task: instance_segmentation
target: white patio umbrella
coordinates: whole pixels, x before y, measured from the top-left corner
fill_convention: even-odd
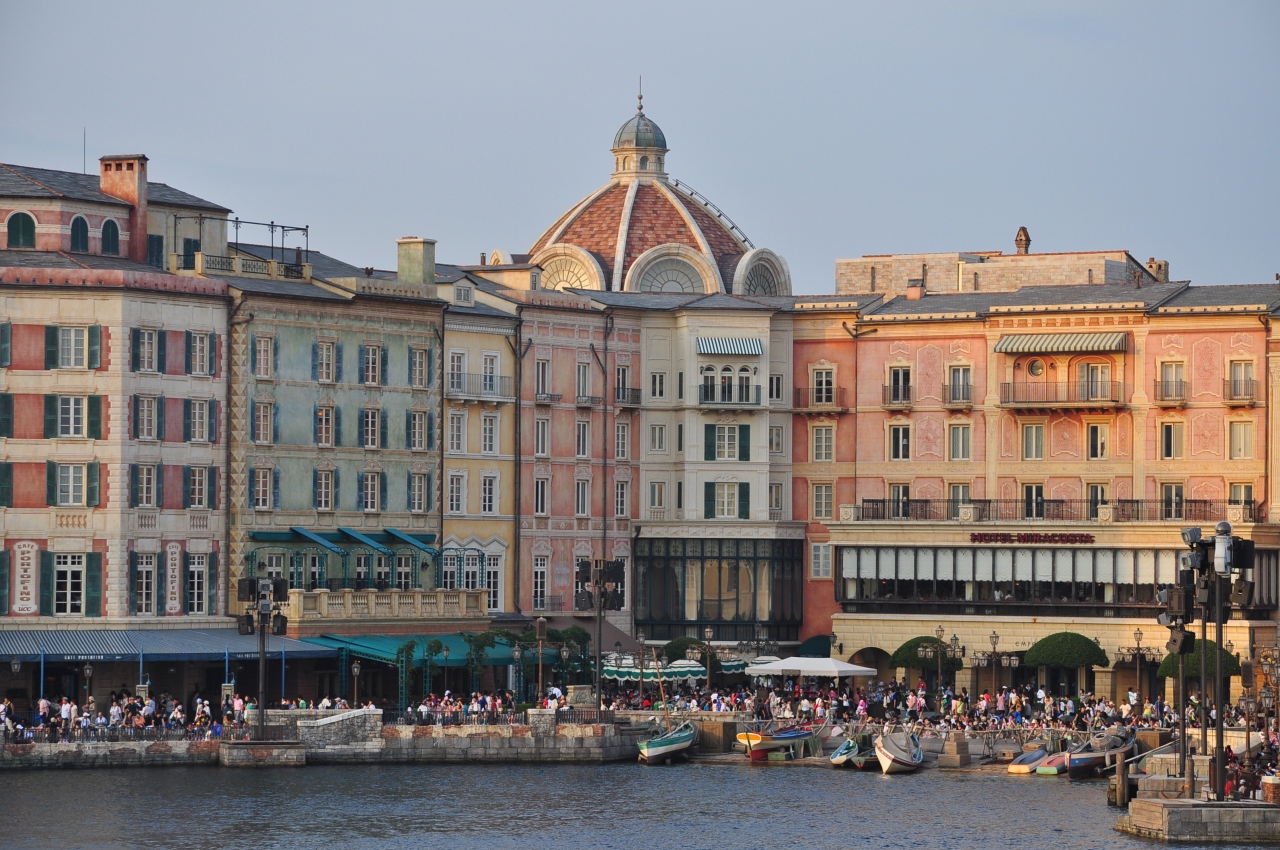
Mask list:
[[[831,677],[874,677],[878,670],[848,663],[832,658],[797,657],[754,664],[747,670],[749,674],[755,676],[782,675],[793,675]]]

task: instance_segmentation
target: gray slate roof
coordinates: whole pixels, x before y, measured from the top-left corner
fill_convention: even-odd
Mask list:
[[[100,179],[97,174],[86,174],[0,163],[0,196],[43,198],[58,197],[121,206],[129,206],[126,202],[99,191]],[[229,213],[229,209],[161,183],[148,181],[148,202],[201,209],[222,214]]]
[[[238,277],[218,274],[210,276],[225,281],[231,286],[245,292],[263,295],[343,302],[352,300],[305,281]]]
[[[7,249],[0,249],[0,267],[15,268],[47,268],[120,270],[153,273],[165,273],[152,266],[130,260],[124,257],[48,251]]]
[[[1230,285],[1190,286],[1162,304],[1163,308],[1207,307],[1255,305],[1259,304],[1266,305],[1273,312],[1280,310],[1280,284],[1237,284]]]
[[[312,250],[303,254],[305,262],[310,262],[313,268],[313,276],[328,280],[337,277],[365,277],[365,270],[318,251]],[[277,245],[272,251],[272,246],[252,243],[230,243],[234,248],[265,260],[274,259],[288,263],[293,263],[296,250],[292,247],[282,249]]]

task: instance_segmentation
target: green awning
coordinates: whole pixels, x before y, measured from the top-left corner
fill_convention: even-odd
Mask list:
[[[290,531],[304,538],[321,546],[329,551],[344,556],[348,553],[343,549],[319,535],[304,528],[298,527],[291,527]]]
[[[1127,332],[1104,332],[1102,333],[1071,333],[1015,334],[1003,336],[995,346],[995,353],[1016,354],[1101,353],[1123,353],[1127,351]]]
[[[425,552],[435,555],[439,555],[439,551],[423,542],[406,533],[394,528],[383,528],[384,532],[396,539],[413,546]]]
[[[390,556],[394,554],[391,550],[364,534],[348,527],[339,527],[338,531],[384,555]]]
[[[395,663],[397,651],[409,641],[414,641],[413,666],[425,668],[430,641],[438,640],[449,649],[447,664],[443,654],[437,654],[433,660],[436,667],[460,668],[466,666],[468,646],[459,633],[446,634],[408,635],[340,635],[330,634],[302,639],[302,641],[333,649],[346,649],[352,656],[387,663]],[[511,647],[500,639],[496,645],[485,651],[484,666],[507,666],[514,663]],[[544,664],[559,663],[559,657],[555,650],[549,648],[544,651]],[[536,666],[536,649],[531,656],[532,661]]]

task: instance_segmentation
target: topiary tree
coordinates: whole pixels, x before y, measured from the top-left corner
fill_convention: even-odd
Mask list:
[[[1067,632],[1059,632],[1047,636],[1038,641],[1028,649],[1022,663],[1034,667],[1043,666],[1073,668],[1109,666],[1109,660],[1106,654],[1095,641],[1077,633]]]
[[[932,636],[918,636],[907,641],[894,652],[890,661],[890,666],[900,668],[935,671],[939,668],[937,654],[932,658],[921,658],[918,654],[918,647],[927,644],[933,645],[936,651],[943,651],[942,668],[944,672],[953,673],[963,670],[963,659],[947,657],[945,653],[946,644]]]
[[[1187,677],[1201,678],[1200,662],[1202,640],[1196,639],[1193,646],[1193,652],[1184,657],[1184,672]],[[1157,676],[1161,678],[1176,678],[1178,674],[1177,655],[1166,655],[1158,668]],[[1224,652],[1223,673],[1227,676],[1238,676],[1242,674],[1240,663],[1235,656]],[[1204,642],[1207,653],[1207,669],[1209,677],[1215,675],[1216,667],[1216,642],[1209,640]]]
[[[705,643],[695,638],[686,636],[677,638],[667,643],[659,653],[659,658],[664,655],[672,662],[686,659],[686,652],[689,647],[697,647],[701,649],[701,654],[698,659],[699,663],[706,664],[706,658]],[[711,673],[720,672],[721,666],[713,651],[711,658]],[[647,660],[652,661],[652,656]]]

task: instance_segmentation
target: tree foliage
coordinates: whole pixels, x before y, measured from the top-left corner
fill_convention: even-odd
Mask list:
[[[1184,672],[1186,676],[1199,678],[1201,674],[1200,655],[1202,641],[1197,638],[1194,642],[1193,653],[1184,656]],[[1166,655],[1157,672],[1159,678],[1176,678],[1178,674],[1178,655]],[[1242,672],[1240,664],[1236,656],[1223,652],[1223,673],[1228,676],[1239,676]],[[1216,673],[1216,642],[1209,640],[1204,642],[1207,653],[1207,670],[1210,677]]]
[[[1073,668],[1088,667],[1106,667],[1110,665],[1107,655],[1095,641],[1078,633],[1068,632],[1059,632],[1047,636],[1039,640],[1028,649],[1022,663],[1034,667],[1043,666]]]
[[[933,658],[920,658],[918,654],[918,647],[925,644],[931,644],[935,646],[935,651],[941,649],[945,652],[945,644],[933,636],[919,636],[910,639],[900,646],[893,654],[891,660],[891,667],[919,670],[937,670],[938,661],[936,653]],[[944,672],[956,673],[963,668],[963,659],[947,657],[945,653],[942,662],[942,668]]]
[[[706,665],[706,658],[705,643],[693,637],[683,636],[668,642],[659,653],[659,657],[665,655],[671,663],[680,660],[686,660],[686,652],[691,647],[698,647],[701,653],[697,662]],[[711,655],[711,673],[720,672],[721,666],[713,651]],[[651,653],[647,660],[652,661]]]

